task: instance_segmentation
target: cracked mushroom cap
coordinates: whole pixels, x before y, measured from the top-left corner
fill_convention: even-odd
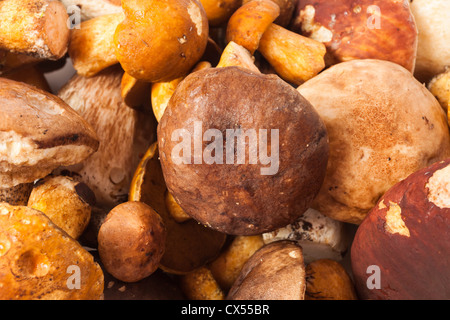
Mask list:
[[[99,144],[96,133],[84,119],[59,98],[46,92],[25,84],[6,79],[0,79],[0,107],[2,115],[0,123],[0,181],[2,188],[9,188],[19,184],[32,182],[49,174],[59,166],[74,164],[81,162],[97,150]]]

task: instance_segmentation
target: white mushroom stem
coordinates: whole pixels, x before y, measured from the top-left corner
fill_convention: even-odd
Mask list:
[[[265,245],[266,244],[277,241],[286,240],[294,241],[302,247],[305,263],[320,259],[330,259],[338,261],[342,260],[350,244],[351,239],[348,234],[345,224],[325,216],[318,211],[313,209],[308,209],[296,222],[274,231],[262,234]]]

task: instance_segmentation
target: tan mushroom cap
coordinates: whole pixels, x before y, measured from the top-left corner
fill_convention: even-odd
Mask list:
[[[0,79],[0,108],[2,115],[0,123],[0,188],[9,188],[22,183],[28,183],[45,176],[61,165],[69,165],[81,162],[97,150],[99,144],[96,133],[86,121],[82,118],[68,105],[56,96],[28,85],[7,79]]]

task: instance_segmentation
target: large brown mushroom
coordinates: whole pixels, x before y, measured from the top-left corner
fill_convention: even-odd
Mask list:
[[[97,135],[93,128],[77,113],[58,97],[29,85],[0,77],[0,102],[2,114],[2,121],[0,121],[0,182],[2,191],[9,189],[20,189],[24,186],[32,184],[35,180],[45,177],[59,167],[77,164],[83,161],[93,154],[100,147]],[[17,190],[12,194],[6,191],[6,200],[12,203],[26,205],[27,201],[27,194],[18,194]],[[19,201],[15,202],[14,196],[19,196]]]
[[[275,75],[266,75],[238,67],[225,67],[200,70],[186,77],[177,87],[158,126],[158,143],[160,147],[160,158],[167,186],[177,202],[188,214],[201,223],[224,233],[239,235],[251,235],[273,230],[292,222],[306,210],[320,188],[328,160],[328,138],[324,125],[312,106],[288,84]]]

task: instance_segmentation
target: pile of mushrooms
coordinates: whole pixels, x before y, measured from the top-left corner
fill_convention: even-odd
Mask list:
[[[413,299],[450,299],[450,49],[450,9],[448,0],[427,1],[351,0],[6,0],[0,1],[0,266],[0,300],[56,299],[65,300],[314,300]]]

